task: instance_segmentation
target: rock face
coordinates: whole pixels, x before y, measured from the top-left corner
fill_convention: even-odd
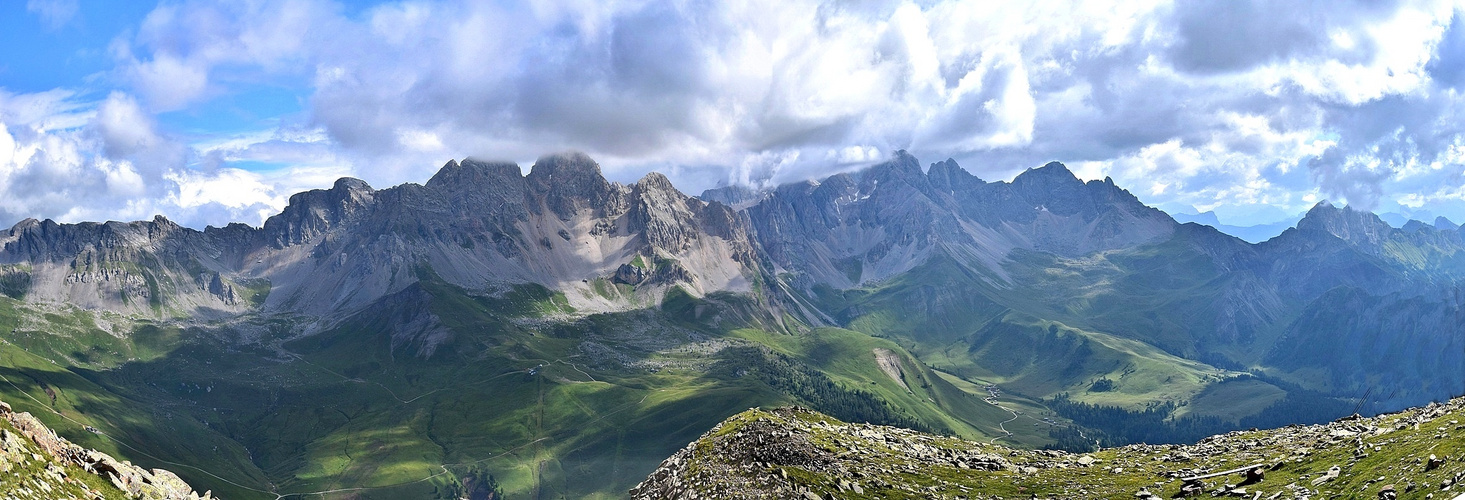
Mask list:
[[[251,310],[330,316],[353,312],[413,285],[424,271],[467,289],[491,291],[514,283],[537,283],[566,294],[573,307],[589,311],[621,309],[659,300],[666,288],[679,285],[698,295],[716,291],[748,291],[760,273],[745,219],[724,204],[704,202],[679,193],[664,176],[653,173],[631,187],[605,181],[594,161],[578,153],[542,157],[525,177],[514,163],[450,162],[424,185],[408,184],[378,191],[358,179],[341,179],[331,188],[292,195],[289,206],[257,229],[237,224],[198,231],[180,227],[161,217],[149,222],[60,224],[50,221],[25,220],[0,236],[0,275],[23,275],[25,286],[7,295],[24,295],[28,300],[147,315],[235,314]],[[598,293],[594,281],[615,279],[618,269],[638,256],[661,264],[650,280],[640,280],[632,298]]]
[[[1172,235],[1177,224],[1164,213],[1148,207],[1110,181],[1082,182],[1058,162],[1020,174],[1013,182],[986,183],[949,160],[933,164],[925,174],[915,158],[901,151],[895,159],[855,174],[839,174],[820,181],[781,186],[748,210],[759,242],[779,269],[806,274],[812,281],[842,289],[898,275],[936,254],[945,254],[1000,282],[1007,279],[1003,266],[1012,250],[1027,249],[1072,256],[1163,241]]]
[[[0,479],[0,490],[10,498],[116,498],[170,500],[192,500],[212,498],[210,493],[200,494],[170,471],[159,469],[148,470],[116,459],[104,453],[80,447],[57,435],[29,413],[14,413],[8,404],[0,402],[0,417],[6,424],[0,424]],[[111,484],[99,488],[78,480],[81,474],[96,475]]]
[[[1019,450],[888,427],[844,423],[801,408],[754,409],[730,418],[665,461],[648,478],[630,491],[634,499],[843,498],[1166,498],[1190,496],[1261,498],[1364,498],[1403,494],[1411,498],[1451,498],[1458,482],[1465,478],[1465,450],[1457,446],[1465,436],[1465,397],[1374,418],[1348,417],[1325,425],[1295,426],[1265,431],[1241,431],[1209,437],[1194,445],[1135,445],[1083,454]]]
[[[1459,356],[1462,341],[1465,307],[1457,282],[1465,278],[1465,236],[1448,220],[1394,229],[1374,215],[1321,202],[1281,236],[1253,245],[1198,224],[1179,224],[1107,179],[1083,182],[1059,162],[1024,171],[1010,182],[984,182],[949,159],[923,167],[903,151],[888,161],[857,172],[760,191],[729,186],[688,198],[655,172],[628,186],[605,180],[594,160],[577,153],[544,156],[524,174],[516,163],[451,160],[423,185],[409,184],[378,190],[357,179],[339,179],[332,188],[294,194],[288,207],[256,229],[239,223],[195,232],[159,217],[151,221],[66,224],[28,219],[0,234],[0,296],[142,316],[219,318],[255,313],[305,317],[326,324],[402,296],[423,279],[442,280],[474,294],[493,295],[522,284],[537,284],[559,294],[579,314],[655,307],[675,287],[700,297],[717,292],[751,293],[772,318],[787,315],[803,324],[852,327],[873,309],[881,325],[895,313],[924,322],[908,331],[912,341],[950,343],[1009,310],[1144,342],[1175,356],[1226,369],[1262,365],[1299,385],[1307,374],[1325,373],[1328,391],[1352,394],[1382,382],[1396,399],[1383,407],[1394,408],[1465,391]],[[427,354],[443,333],[426,317],[392,322],[411,329],[397,338]],[[1378,367],[1343,349],[1404,352],[1410,363]],[[883,286],[925,266],[938,268],[899,287]]]

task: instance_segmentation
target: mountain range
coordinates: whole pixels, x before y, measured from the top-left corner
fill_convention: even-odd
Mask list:
[[[195,230],[165,220],[69,224],[26,219],[0,235],[0,392],[78,444],[147,464],[172,464],[181,478],[231,499],[321,493],[368,498],[525,496],[620,497],[665,458],[725,418],[754,406],[799,403],[840,418],[1038,448],[1191,441],[1227,429],[1323,421],[1354,412],[1379,413],[1465,393],[1465,234],[1451,224],[1391,226],[1373,214],[1321,202],[1280,235],[1255,245],[1201,224],[1179,222],[1107,180],[1083,182],[1058,162],[1030,169],[1008,182],[984,182],[949,159],[926,166],[904,152],[865,170],[761,191],[728,187],[688,197],[655,172],[630,185],[608,182],[593,159],[573,153],[545,156],[530,167],[469,159],[449,162],[427,182],[377,190],[356,178],[292,196],[287,208],[258,227],[239,224]]]

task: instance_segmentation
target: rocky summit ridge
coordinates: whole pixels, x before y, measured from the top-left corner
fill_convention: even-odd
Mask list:
[[[569,303],[583,311],[621,310],[659,301],[663,290],[678,285],[697,295],[715,291],[749,291],[759,274],[746,222],[729,207],[683,195],[663,176],[653,173],[631,186],[606,181],[594,160],[577,152],[541,157],[524,176],[516,164],[474,160],[450,161],[423,185],[411,183],[379,190],[358,179],[342,178],[330,188],[294,194],[285,209],[256,228],[241,224],[195,230],[180,226],[160,216],[151,221],[65,224],[29,219],[0,234],[0,273],[21,282],[6,293],[34,302],[63,303],[89,309],[157,317],[187,316],[220,317],[255,311],[340,318],[409,288],[427,270],[454,285],[487,293],[517,284],[534,283],[565,293]],[[647,264],[631,273],[622,268],[637,260]]]
[[[17,383],[0,391],[54,426],[76,418],[127,440],[129,458],[201,465],[179,470],[189,481],[242,498],[271,498],[262,492],[338,491],[395,474],[365,498],[441,496],[497,476],[509,495],[583,497],[623,493],[667,456],[714,424],[749,407],[799,404],[847,419],[897,425],[974,439],[1001,439],[1015,447],[1085,450],[1102,443],[1187,443],[1231,429],[1326,421],[1354,412],[1374,415],[1465,393],[1465,233],[1449,223],[1392,228],[1371,214],[1322,202],[1280,236],[1254,245],[1200,224],[1178,222],[1108,180],[1082,180],[1056,161],[1021,173],[1010,181],[984,181],[949,159],[926,166],[902,152],[862,170],[765,190],[721,189],[691,198],[654,172],[630,184],[608,182],[593,159],[577,153],[547,155],[530,167],[471,159],[447,162],[429,181],[379,189],[352,178],[290,197],[289,205],[258,228],[240,224],[193,230],[159,217],[149,221],[63,224],[29,219],[0,234],[0,336],[0,350]],[[1022,491],[983,489],[988,496],[1103,491],[1094,468],[1075,468],[1077,479],[1041,465],[1065,456],[957,447],[955,463],[1003,474],[1013,465],[1041,471]],[[833,466],[813,442],[786,465]],[[105,447],[99,435],[65,425],[75,442]],[[389,428],[403,431],[379,442],[358,439]],[[1122,485],[1160,489],[1149,477]],[[847,491],[875,490],[856,476]],[[785,459],[748,451],[763,465]],[[1034,418],[1002,426],[1018,410]],[[17,399],[46,392],[51,404]],[[933,455],[912,463],[941,467]],[[896,488],[890,496],[931,494]],[[321,463],[350,464],[321,473]]]
[[[1043,498],[1064,499],[1218,497],[1256,499],[1363,498],[1465,499],[1465,397],[1448,401],[1365,419],[1356,415],[1325,424],[1233,432],[1209,437],[1193,445],[1133,445],[1080,454],[1046,450],[1025,450],[890,427],[842,422],[805,408],[753,409],[728,419],[662,463],[648,478],[630,491],[634,499],[833,499],[900,498],[955,499]]]

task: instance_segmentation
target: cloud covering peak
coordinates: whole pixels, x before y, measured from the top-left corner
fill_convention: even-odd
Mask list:
[[[556,150],[584,150],[602,162],[611,178],[629,181],[658,169],[689,192],[719,184],[773,184],[869,165],[902,149],[926,159],[953,157],[983,178],[1002,179],[1050,160],[1064,161],[1082,178],[1112,177],[1147,202],[1173,209],[1215,210],[1228,223],[1247,223],[1259,204],[1293,214],[1326,197],[1362,208],[1439,214],[1465,220],[1464,141],[1457,126],[1465,68],[1465,32],[1455,3],[1085,2],[1068,5],[965,2],[674,1],[538,2],[407,1],[344,5],[325,0],[166,2],[98,45],[109,54],[109,65],[71,87],[0,95],[0,189],[30,193],[0,204],[0,217],[131,218],[158,211],[187,224],[259,221],[295,189],[324,186],[332,176],[349,174],[379,185],[424,180],[445,159],[469,156],[525,161]],[[78,21],[57,25],[36,7],[30,18],[63,33]],[[105,194],[71,197],[66,189]]]

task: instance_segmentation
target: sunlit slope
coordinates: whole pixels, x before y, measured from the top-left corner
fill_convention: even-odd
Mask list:
[[[1191,495],[1245,498],[1386,498],[1379,494],[1387,490],[1402,499],[1452,498],[1465,474],[1465,427],[1458,424],[1465,415],[1465,399],[1370,418],[1349,418],[1327,424],[1235,432],[1208,437],[1193,445],[1135,445],[1083,454],[1023,450],[888,427],[850,424],[799,407],[749,411],[730,418],[670,458],[631,492],[636,499],[685,498],[827,498],[878,499],[933,498],[1179,498],[1186,487]]]
[[[308,337],[291,336],[303,326],[281,318],[244,323],[166,327],[118,319],[104,332],[93,313],[39,313],[6,301],[7,321],[54,325],[45,329],[19,328],[12,343],[0,345],[6,364],[0,395],[47,419],[66,436],[144,464],[169,464],[184,478],[232,498],[274,498],[274,494],[330,492],[326,496],[370,498],[430,497],[447,493],[449,484],[477,470],[491,474],[505,493],[617,498],[673,451],[720,420],[751,407],[798,403],[848,415],[978,439],[991,439],[1010,415],[943,380],[898,344],[850,330],[819,328],[796,333],[759,328],[774,322],[742,296],[728,295],[698,299],[679,293],[667,298],[663,309],[577,316],[558,294],[537,286],[517,287],[496,295],[475,295],[426,275],[422,281],[359,314]],[[882,352],[900,367],[893,378],[878,363]],[[108,437],[84,431],[75,421],[100,428]],[[56,393],[55,416],[46,388]]]

